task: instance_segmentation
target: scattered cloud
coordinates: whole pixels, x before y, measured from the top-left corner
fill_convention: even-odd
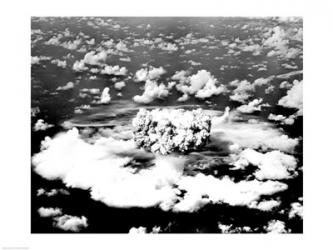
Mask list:
[[[129,234],[145,234],[149,233],[153,234],[160,233],[161,229],[160,227],[156,226],[153,227],[151,231],[152,232],[148,232],[148,229],[145,227],[139,226],[141,227],[133,227],[129,230]]]
[[[298,109],[301,114],[303,111],[303,81],[294,81],[293,85],[291,89],[287,91],[287,95],[283,97],[279,100],[278,105],[285,107]]]
[[[147,68],[143,68],[137,71],[136,70],[135,77],[135,81],[141,82],[144,81],[158,79],[162,76],[160,75],[162,75],[166,73],[166,70],[161,67],[157,68],[150,66],[152,67]]]
[[[102,74],[113,75],[125,75],[127,74],[127,70],[126,67],[121,67],[118,65],[114,66],[106,65],[101,71]]]
[[[88,225],[87,218],[84,216],[79,217],[65,214],[65,215],[58,217],[57,216],[54,220],[54,224],[53,225],[58,228],[67,231],[78,232],[87,227],[88,227]]]
[[[36,131],[43,131],[48,129],[49,128],[54,127],[54,125],[50,124],[49,124],[42,119],[38,119],[33,128],[35,132]]]
[[[236,227],[232,225],[229,225],[223,224],[219,222],[218,225],[219,230],[224,234],[235,233],[251,233],[252,231],[252,229],[248,226],[240,227]]]
[[[288,179],[296,176],[297,174],[296,170],[297,164],[295,157],[286,154],[279,151],[273,151],[265,153],[261,153],[256,151],[252,149],[246,149],[240,153],[239,158],[234,164],[237,169],[243,169],[250,164],[257,166],[258,170],[254,174],[255,177],[260,180],[270,179],[275,180],[279,180]]]
[[[143,103],[145,104],[153,102],[156,98],[159,98],[160,99],[168,96],[169,95],[169,91],[167,87],[163,84],[158,84],[156,81],[146,80],[146,82],[144,86],[144,93],[143,91],[142,95],[137,95],[133,97],[133,100],[138,103]]]
[[[288,233],[289,231],[286,227],[285,223],[279,220],[271,220],[270,222],[269,220],[267,227],[266,225],[265,229],[267,233],[276,234]]]
[[[221,84],[219,86],[217,79],[209,72],[205,70],[200,70],[195,74],[188,77],[187,80],[176,85],[176,89],[181,92],[185,95],[184,100],[187,96],[192,95],[200,99],[208,98],[214,95],[219,95],[219,94],[227,92],[227,90],[225,86]],[[171,79],[183,79],[185,73],[179,72]]]
[[[278,115],[273,114],[269,114],[268,119],[268,120],[272,120],[278,122],[282,123],[280,124],[289,125],[293,125],[295,121],[296,115],[291,115],[287,117],[280,114]]]
[[[102,92],[101,96],[100,97],[100,103],[102,104],[106,104],[110,103],[111,99],[111,97],[109,93],[110,89],[109,87],[105,87]]]
[[[62,68],[66,68],[67,65],[66,60],[54,59],[52,60],[51,61],[52,64],[56,64],[57,66]]]
[[[281,201],[272,200],[268,200],[266,201],[262,201],[258,202],[256,201],[252,202],[249,206],[250,208],[254,208],[263,211],[271,211],[276,208],[280,206],[281,205]]]
[[[261,109],[263,106],[267,106],[267,104],[262,104],[263,99],[261,98],[259,99],[255,99],[247,104],[248,105],[242,105],[237,108],[237,110],[243,113],[252,113],[256,111],[261,111]]]
[[[233,86],[237,86],[236,87],[232,92],[232,94],[230,97],[231,100],[236,101],[243,103],[245,103],[253,94],[255,90],[255,85],[251,84],[249,81],[245,80],[239,81],[238,79],[229,83],[229,85]]]
[[[37,196],[42,196],[44,195],[50,197],[60,194],[64,195],[68,195],[70,194],[67,190],[63,189],[52,189],[49,191],[44,190],[46,189],[41,188],[37,190]]]
[[[62,210],[58,208],[46,208],[42,207],[37,210],[37,211],[41,217],[54,217],[62,214]]]
[[[300,217],[298,218],[303,218],[303,207],[301,203],[299,202],[295,202],[291,204],[291,209],[288,214],[288,217],[291,218]]]
[[[126,86],[126,85],[124,81],[119,81],[121,82],[116,82],[114,86],[116,88],[114,89],[120,90]]]
[[[83,61],[85,64],[94,65],[99,65],[105,61],[107,57],[107,53],[105,51],[101,51],[97,53],[95,51],[91,51],[84,55]]]
[[[74,83],[72,82],[68,82],[67,84],[63,86],[59,86],[56,90],[58,90],[62,91],[72,89],[74,88]]]

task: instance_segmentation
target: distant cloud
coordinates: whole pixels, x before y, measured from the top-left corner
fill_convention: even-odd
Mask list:
[[[163,42],[163,43],[158,44],[158,48],[162,49],[163,50],[170,52],[177,51],[178,49],[177,45],[172,43],[167,43]]]
[[[91,51],[86,54],[85,55],[83,61],[85,64],[94,65],[99,65],[105,61],[107,57],[107,53],[105,51],[101,51],[97,53],[95,51]]]
[[[286,30],[280,26],[276,26],[272,28],[270,28],[265,34],[264,32],[264,37],[263,46],[272,49],[267,54],[268,57],[273,56],[278,56],[284,58],[290,59],[291,58],[295,58],[300,55],[302,54],[302,50],[298,48],[290,47],[290,45],[289,41],[292,40],[297,40],[302,39],[302,34],[300,35],[297,29],[296,33],[295,31],[290,29]]]
[[[55,59],[51,60],[52,65],[53,64],[56,64],[57,66],[62,68],[66,68],[67,65],[66,60],[63,60],[63,61],[59,59]]]
[[[121,82],[116,82],[114,86],[116,88],[114,89],[120,90],[126,86],[126,85],[124,81],[119,81]]]
[[[107,52],[103,50],[97,53],[95,51],[91,51],[85,54],[84,58],[82,60],[76,61],[74,62],[73,66],[73,70],[77,72],[81,72],[89,69],[85,66],[87,65],[98,66],[104,66],[104,62],[106,61],[107,56]]]
[[[77,39],[76,39],[72,41],[66,41],[60,44],[60,46],[69,50],[77,50],[80,45],[81,45],[82,41],[78,36]]]
[[[58,35],[52,37],[47,41],[45,43],[46,45],[50,45],[59,46],[61,42],[60,41],[61,38],[62,40],[63,36],[62,34],[58,34]]]
[[[133,80],[140,82],[150,80],[159,79],[161,76],[162,75],[166,73],[166,70],[161,67],[157,68],[153,67],[148,67],[150,68],[143,68],[137,71],[136,71],[135,75],[135,79]]]
[[[74,83],[72,82],[68,82],[66,85],[58,87],[56,90],[61,91],[72,89],[74,88]]]
[[[70,194],[67,190],[63,189],[52,189],[49,191],[44,190],[46,189],[41,188],[37,190],[37,196],[42,196],[44,195],[50,197],[60,194],[64,195],[68,195]]]
[[[127,47],[125,42],[121,41],[120,41],[116,44],[116,48],[118,51],[129,52],[129,49]]]
[[[100,92],[101,92],[99,88],[82,88],[84,89],[80,89],[80,92],[92,94],[100,94]]]
[[[45,56],[32,56],[31,59],[31,63],[32,65],[36,64],[40,64],[41,61],[46,61],[51,59],[51,57]]]
[[[72,68],[73,68],[74,71],[79,72],[80,72],[84,71],[88,69],[89,68],[85,66],[85,62],[82,60],[78,61],[75,61]]]
[[[103,74],[112,75],[125,75],[127,74],[127,70],[126,67],[121,67],[118,65],[113,66],[107,65],[101,70],[102,75]]]

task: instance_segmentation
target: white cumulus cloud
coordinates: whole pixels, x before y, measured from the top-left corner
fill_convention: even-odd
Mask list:
[[[237,108],[237,110],[243,113],[252,113],[256,111],[261,111],[262,106],[266,106],[266,104],[262,104],[263,99],[261,98],[259,99],[255,99],[247,104],[248,105],[242,105]]]
[[[278,105],[284,106],[285,107],[298,109],[301,114],[303,111],[303,81],[294,81],[294,86],[293,84],[292,88],[287,91],[287,95],[283,97],[279,100]]]
[[[144,87],[144,93],[143,91],[142,95],[137,95],[133,97],[133,100],[138,103],[143,103],[145,104],[153,102],[156,98],[163,98],[168,96],[169,95],[169,91],[167,87],[163,84],[159,84],[155,81],[147,80]]]
[[[225,93],[227,90],[225,86],[221,84],[219,86],[217,79],[209,72],[205,70],[199,70],[196,74],[189,76],[185,82],[180,82],[180,83],[176,85],[176,89],[181,92],[186,96],[191,95],[193,95],[198,98],[203,99],[208,98],[214,95],[218,95],[222,93]],[[173,79],[182,79],[183,75],[183,73],[179,72],[174,76],[173,75]]]
[[[137,71],[136,70],[135,77],[135,81],[141,82],[144,81],[158,79],[162,76],[160,75],[162,75],[166,73],[166,70],[161,67],[157,68],[150,66],[152,67],[147,68],[143,68]]]
[[[36,131],[40,131],[47,130],[49,128],[54,127],[54,125],[53,124],[49,124],[42,119],[38,119],[33,128],[35,132]]]
[[[269,179],[277,180],[286,179],[294,177],[297,173],[296,172],[297,162],[295,157],[286,154],[279,151],[273,151],[265,153],[261,153],[256,151],[252,149],[246,149],[241,152],[238,160],[233,164],[238,168],[243,168],[251,164],[257,166],[258,170],[254,174],[255,177],[260,180]]]
[[[57,216],[54,220],[54,226],[63,230],[67,231],[78,232],[82,230],[84,228],[88,227],[88,221],[86,217],[84,216],[79,217],[65,214],[65,215],[58,217]]]
[[[37,210],[37,211],[41,217],[54,217],[62,214],[62,210],[59,208],[46,208],[42,207]]]

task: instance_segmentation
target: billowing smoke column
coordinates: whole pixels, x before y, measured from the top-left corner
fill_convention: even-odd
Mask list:
[[[143,148],[154,153],[159,153],[164,155],[173,152],[185,152],[197,149],[203,146],[209,139],[211,124],[211,117],[207,115],[200,109],[190,111],[186,111],[182,109],[155,109],[151,111],[147,111],[146,109],[140,109],[140,110],[132,122],[134,129],[134,140],[139,148]]]

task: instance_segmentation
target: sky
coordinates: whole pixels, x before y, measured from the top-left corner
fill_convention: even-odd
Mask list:
[[[217,18],[96,17],[32,17],[31,22],[31,93],[32,185],[31,189],[32,207],[32,232],[136,233],[302,233],[303,185],[303,24],[301,18],[244,18]],[[179,153],[175,150],[166,155],[138,148],[132,135],[137,125],[133,120],[143,108],[147,109],[160,127],[166,126],[162,121],[182,124],[207,116],[211,121],[209,142],[201,148]],[[193,117],[191,112],[199,108],[203,115],[199,118]],[[202,137],[190,137],[196,141]]]

